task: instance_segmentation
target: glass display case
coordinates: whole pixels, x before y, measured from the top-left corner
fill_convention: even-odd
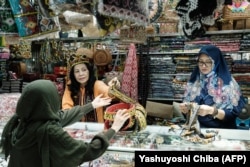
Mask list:
[[[94,161],[82,164],[82,166],[86,166],[91,164],[94,166],[102,165],[104,164],[107,166],[114,166],[114,164],[119,164],[125,166],[133,166],[134,160],[134,152],[142,150],[163,150],[184,151],[194,150],[207,151],[212,151],[216,150],[221,151],[229,150],[234,151],[234,150],[241,151],[250,150],[250,130],[226,129],[201,129],[202,133],[216,132],[216,135],[211,142],[193,142],[185,138],[180,135],[182,130],[178,129],[173,130],[170,126],[156,126],[150,125],[144,130],[139,132],[125,131],[117,133],[110,141],[110,145],[104,155]],[[72,137],[77,139],[86,141],[87,142],[91,140],[94,135],[104,129],[103,124],[99,123],[86,123],[80,122],[67,127],[65,129]]]

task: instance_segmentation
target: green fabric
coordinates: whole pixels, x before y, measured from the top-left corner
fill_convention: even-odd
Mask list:
[[[111,129],[104,133],[97,134],[90,143],[86,143],[83,141],[73,139],[68,133],[63,130],[62,125],[67,125],[77,121],[85,114],[93,110],[92,105],[81,106],[77,106],[70,110],[63,112],[59,111],[60,107],[60,99],[56,87],[51,81],[45,80],[36,80],[26,86],[17,104],[16,113],[10,120],[5,127],[3,131],[1,143],[6,156],[10,155],[10,158],[8,167],[56,167],[75,167],[86,161],[89,161],[97,158],[105,152],[109,144],[109,139],[116,133]]]
[[[94,110],[94,109],[91,103],[89,103],[82,106],[75,106],[69,110],[65,110],[62,112],[60,112],[61,124],[63,127],[66,126],[67,126],[80,120],[88,113]],[[80,110],[81,112],[78,111]]]

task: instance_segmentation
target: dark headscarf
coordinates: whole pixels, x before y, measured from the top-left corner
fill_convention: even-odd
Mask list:
[[[48,125],[53,124],[58,124],[59,118],[58,112],[60,108],[60,100],[58,92],[55,86],[51,81],[47,80],[37,80],[30,83],[25,87],[19,100],[18,101],[15,114],[8,122],[4,128],[2,136],[1,144],[5,153],[6,159],[14,146],[17,149],[24,149],[32,146],[36,143],[38,143],[39,151],[42,155],[42,159],[45,160],[45,166],[50,161],[46,161],[49,159],[48,150],[46,147],[49,143],[48,138],[46,135],[46,129]],[[44,147],[41,147],[42,143]],[[43,150],[39,149],[43,148]]]
[[[60,98],[55,85],[50,80],[38,80],[32,82],[26,86],[18,102],[15,115],[8,122],[4,129],[1,142],[6,158],[10,155],[9,164],[10,167],[32,167],[36,166],[43,167],[75,167],[84,162],[90,161],[99,157],[104,153],[109,145],[109,141],[115,133],[115,131],[111,129],[107,130],[105,133],[101,132],[95,135],[89,143],[79,140],[74,139],[62,128],[61,119],[66,120],[75,117],[76,121],[78,116],[76,114],[91,110],[92,106],[79,107],[73,108],[70,112],[68,109],[68,114],[64,117],[60,108]]]
[[[202,55],[200,54],[205,54],[211,58],[212,58],[214,62],[213,69],[212,69],[217,75],[217,76],[223,80],[224,84],[228,85],[231,80],[231,75],[228,69],[228,67],[225,59],[220,50],[220,49],[213,45],[208,45],[203,47],[202,47],[199,52],[198,56]],[[190,78],[190,82],[195,82],[195,81],[200,74],[199,68],[197,65],[193,72]]]
[[[204,74],[200,73],[198,64],[191,75],[190,79],[187,84],[186,89],[184,96],[184,102],[195,102],[199,104],[204,104],[212,106],[216,106],[217,108],[228,112],[226,112],[225,120],[230,120],[229,123],[230,125],[230,121],[235,119],[238,116],[245,104],[245,101],[243,97],[241,92],[240,87],[233,77],[231,75],[225,59],[219,48],[213,45],[208,45],[201,48],[198,57],[202,54],[207,55],[212,61],[212,71],[208,74]],[[214,119],[211,120],[215,121]]]

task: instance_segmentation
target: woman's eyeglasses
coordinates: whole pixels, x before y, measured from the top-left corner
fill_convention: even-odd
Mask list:
[[[207,67],[211,67],[212,66],[212,62],[210,61],[205,62],[199,61],[198,62],[198,66],[202,67],[204,65]]]

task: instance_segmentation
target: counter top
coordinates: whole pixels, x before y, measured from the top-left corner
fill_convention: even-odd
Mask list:
[[[108,167],[118,163],[120,164],[124,164],[128,166],[134,163],[134,152],[138,150],[160,150],[175,151],[198,150],[204,150],[208,151],[213,150],[238,150],[236,151],[245,150],[250,150],[250,130],[226,129],[201,129],[204,134],[209,130],[214,130],[218,131],[218,135],[216,136],[215,140],[207,144],[194,143],[185,140],[181,138],[179,130],[175,131],[170,131],[170,127],[166,126],[154,126],[148,125],[144,131],[138,132],[119,132],[111,139],[110,144],[107,151],[102,156],[97,159],[93,161],[84,163],[79,166],[82,167],[88,167],[90,163],[94,166],[106,166]],[[96,133],[103,131],[104,127],[103,123],[90,123],[78,122],[64,128],[72,137],[87,142],[91,140]],[[7,162],[3,159],[3,155],[0,154],[0,166],[7,167]]]
[[[182,130],[177,130],[173,131],[167,126],[154,126],[148,125],[146,129],[142,131],[138,132],[125,132],[127,131],[117,133],[111,141],[108,150],[112,151],[116,151],[133,152],[136,150],[250,150],[250,130],[228,129],[201,129],[202,133],[205,133],[209,131],[215,131],[218,133],[214,139],[210,142],[205,144],[192,142],[185,140],[180,134]],[[104,126],[100,123],[89,123],[79,122],[64,128],[75,138],[80,139],[87,141],[91,139],[96,133],[102,131]]]

